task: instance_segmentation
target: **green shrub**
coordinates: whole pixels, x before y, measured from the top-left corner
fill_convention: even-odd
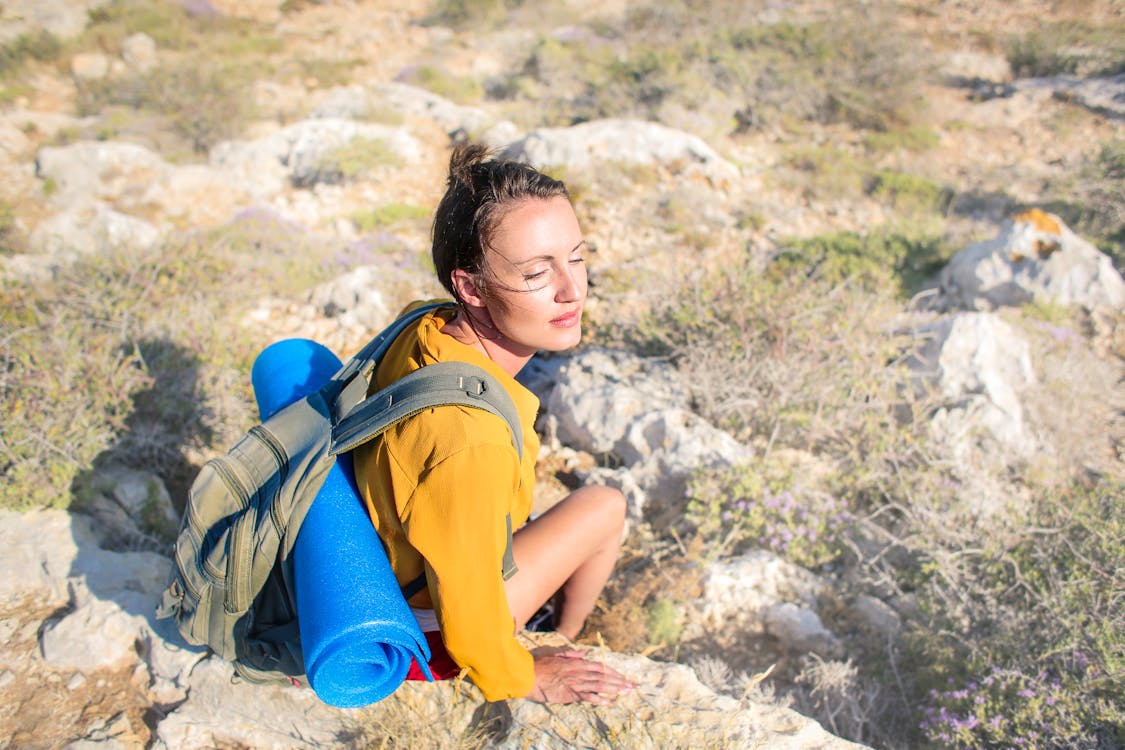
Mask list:
[[[129,121],[156,118],[155,126],[168,128],[186,143],[195,154],[205,153],[217,142],[235,137],[254,114],[253,104],[248,89],[251,84],[249,70],[217,66],[195,61],[178,67],[162,67],[143,74],[129,74],[84,84],[79,93],[80,112],[85,115],[101,113],[108,107],[116,105],[128,107],[132,114],[127,118],[119,115],[114,118],[120,127]]]
[[[952,190],[921,176],[899,172],[879,171],[867,178],[866,192],[872,197],[892,207],[898,215],[914,216],[920,214],[945,214],[955,196]]]
[[[62,51],[62,45],[56,36],[44,29],[38,32],[22,34],[13,40],[0,46],[0,77],[6,78],[16,72],[29,60],[33,60],[42,62],[56,60]]]
[[[1105,478],[1088,485],[1079,484],[1037,492],[1030,505],[1009,522],[971,529],[936,520],[945,530],[928,523],[917,525],[914,537],[923,575],[916,592],[923,616],[913,623],[906,642],[918,687],[928,695],[921,730],[940,747],[1107,747],[1125,742],[1125,612],[1119,600],[1125,588],[1125,486],[1120,479]]]
[[[845,503],[820,490],[804,487],[788,472],[743,466],[718,471],[701,469],[689,483],[687,520],[694,525],[710,549],[736,553],[748,547],[772,551],[792,563],[810,568],[831,562],[843,551],[843,542],[851,522],[851,515]]]
[[[24,251],[26,240],[19,227],[13,205],[7,201],[0,199],[0,255],[7,255]]]
[[[646,627],[649,645],[654,646],[676,646],[680,641],[683,628],[682,616],[679,607],[671,600],[664,598],[658,598],[646,607]]]
[[[480,101],[484,94],[483,86],[479,81],[471,77],[454,75],[441,66],[435,65],[422,65],[408,72],[404,77],[405,81],[426,89],[438,95],[458,103],[467,104]]]
[[[261,212],[245,214],[229,226],[186,238],[174,246],[142,251],[126,248],[64,267],[49,281],[6,283],[0,302],[0,321],[5,333],[0,349],[0,507],[24,509],[43,506],[68,507],[83,474],[98,461],[120,462],[158,472],[176,496],[194,470],[190,456],[228,446],[248,423],[252,401],[247,373],[253,358],[263,345],[254,328],[240,324],[240,311],[265,291],[291,295],[314,284],[326,272],[302,231]]]
[[[641,3],[630,6],[624,22],[616,27],[593,24],[564,37],[545,36],[511,72],[509,80],[493,88],[493,95],[515,99],[525,95],[537,99],[537,115],[551,124],[562,125],[596,118],[630,116],[661,120],[666,107],[679,112],[726,111],[720,119],[727,130],[733,121],[742,131],[794,119],[828,123],[843,122],[865,128],[882,129],[909,122],[918,99],[917,82],[926,72],[923,54],[888,18],[874,20],[842,6],[831,22],[802,23],[782,22],[764,24],[737,2],[715,5],[702,14],[693,3]]]
[[[869,289],[887,288],[902,296],[911,296],[947,262],[953,251],[938,237],[914,237],[898,234],[876,233],[866,236],[844,232],[791,241],[785,245],[785,250],[776,257],[771,273],[785,275],[796,274],[805,278],[818,280],[834,285],[847,282]]]
[[[1058,198],[1045,204],[1045,209],[1060,216],[1073,230],[1091,238],[1101,249],[1112,257],[1118,269],[1125,268],[1125,139],[1114,139],[1101,144],[1083,159],[1082,165],[1073,178],[1056,187]]]
[[[1005,45],[1006,56],[1013,72],[1017,77],[1044,77],[1073,74],[1088,76],[1106,76],[1115,75],[1125,70],[1125,23],[1111,22],[1096,26],[1084,21],[1065,21],[1050,24],[1034,30],[1009,36]]]
[[[332,175],[331,179],[352,180],[369,176],[380,168],[399,166],[402,158],[381,138],[355,137],[346,143],[329,151],[322,156],[319,171],[323,174]]]
[[[425,207],[402,203],[393,203],[374,208],[364,212],[353,214],[352,219],[361,232],[369,232],[401,223],[419,221],[428,219],[431,214],[431,210]]]
[[[939,145],[940,139],[937,133],[927,127],[919,125],[909,127],[898,128],[880,132],[873,132],[866,135],[864,139],[865,146],[870,150],[877,153],[891,152],[896,150],[921,151],[932,149]]]
[[[522,0],[435,0],[427,18],[427,23],[448,25],[457,28],[463,28],[498,25],[506,18],[509,11],[522,5]]]

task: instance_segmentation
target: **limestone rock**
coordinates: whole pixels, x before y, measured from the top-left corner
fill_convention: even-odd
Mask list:
[[[356,85],[334,89],[314,111],[312,116],[318,118],[342,118],[362,120],[386,111],[393,112],[405,118],[429,119],[435,122],[447,132],[479,133],[494,125],[494,118],[480,108],[460,105],[422,88],[399,82],[387,82],[366,86]]]
[[[15,38],[22,34],[30,34],[42,30],[64,39],[76,36],[84,30],[88,21],[90,11],[106,5],[109,0],[6,0],[0,7],[0,41],[7,41]]]
[[[63,259],[71,259],[81,256],[102,254],[125,247],[144,249],[155,247],[162,237],[162,230],[148,221],[117,211],[99,201],[86,203],[80,202],[63,210],[46,220],[37,227],[30,237],[30,245],[41,252]]]
[[[956,413],[956,417],[942,416],[938,418],[949,438],[957,434],[966,435],[982,429],[1007,450],[1025,456],[1035,448],[1034,441],[1025,428],[1020,392],[1036,380],[1031,363],[1029,345],[1014,329],[993,313],[960,313],[920,328],[918,333],[930,340],[907,362],[918,379],[936,386],[945,403],[945,415]]]
[[[564,166],[572,169],[611,162],[660,165],[677,172],[697,174],[720,186],[737,178],[738,170],[720,156],[699,137],[652,122],[623,119],[607,119],[583,123],[566,128],[545,128],[533,131],[509,146],[503,154],[508,157],[527,161],[539,167]]]
[[[1015,217],[997,237],[970,245],[953,257],[939,275],[940,291],[950,304],[966,309],[989,310],[1004,306],[1016,306],[1035,301],[1064,305],[1103,306],[1118,309],[1125,307],[1125,282],[1108,257],[1064,225],[1058,217],[1034,208]]]
[[[137,658],[136,643],[142,637],[144,620],[137,616],[127,614],[114,602],[91,598],[60,620],[47,626],[41,638],[41,646],[44,660],[48,666],[58,669],[71,669],[85,671],[112,667]]]
[[[121,57],[127,67],[138,72],[145,72],[155,67],[158,61],[156,43],[149,35],[142,32],[137,32],[129,36],[122,42]]]
[[[71,60],[71,71],[73,76],[80,81],[92,81],[104,78],[110,73],[110,62],[107,56],[101,53],[81,53],[74,56]]]
[[[154,747],[170,750],[187,750],[234,746],[281,750],[296,748],[333,748],[343,746],[339,739],[348,722],[345,713],[321,702],[312,690],[282,685],[258,685],[234,680],[232,667],[215,656],[200,662],[191,672],[188,699],[156,725]]]
[[[65,209],[80,204],[101,200],[111,204],[128,193],[143,194],[152,182],[160,178],[169,167],[163,158],[148,148],[136,144],[121,142],[81,141],[64,146],[41,148],[37,154],[36,169],[39,178],[53,181],[56,190],[51,197],[52,204]]]
[[[665,362],[643,359],[622,351],[595,349],[578,354],[560,369],[557,383],[544,404],[553,418],[556,435],[564,443],[596,455],[614,451],[633,423],[642,416],[666,408],[680,407],[690,402],[687,390],[677,381],[669,365]]]
[[[692,614],[685,629],[684,638],[698,637],[707,632],[735,632],[768,633],[776,637],[788,648],[798,651],[813,651],[827,655],[835,653],[838,648],[837,639],[824,627],[816,613],[817,605],[830,593],[827,584],[810,571],[787,562],[769,552],[757,550],[728,561],[709,563],[702,578],[703,596],[691,605]]]

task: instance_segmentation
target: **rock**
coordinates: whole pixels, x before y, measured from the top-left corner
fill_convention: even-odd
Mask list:
[[[325,118],[302,121],[252,141],[229,141],[218,144],[212,149],[210,161],[213,166],[227,173],[231,179],[246,187],[255,200],[270,199],[286,187],[285,180],[294,187],[310,188],[319,183],[334,183],[343,180],[347,171],[340,162],[339,150],[361,140],[381,143],[388,157],[410,164],[420,160],[420,145],[407,129],[340,118]]]
[[[168,543],[174,541],[181,517],[174,507],[169,493],[160,477],[152,473],[119,466],[111,466],[96,473],[90,480],[90,485],[95,491],[89,501],[87,511],[96,518],[107,531],[108,546],[114,546],[141,535]]]
[[[766,632],[774,637],[788,650],[799,653],[813,653],[826,657],[834,657],[842,654],[842,646],[839,640],[825,628],[819,617],[812,609],[790,602],[783,602],[766,607],[763,611],[762,621]]]
[[[670,365],[661,361],[644,359],[620,350],[593,349],[582,352],[560,367],[557,382],[545,403],[558,439],[568,445],[596,455],[613,452],[633,424],[642,416],[667,408],[682,407],[689,403],[690,396],[676,377]]]
[[[57,207],[67,209],[79,205],[101,201],[111,204],[127,195],[143,195],[151,184],[164,175],[168,168],[164,159],[148,148],[136,144],[121,142],[81,141],[64,146],[40,148],[36,161],[36,173],[42,180],[50,180],[55,187],[50,202]]]
[[[27,599],[44,606],[59,606],[68,602],[69,594],[66,580],[80,544],[96,545],[89,519],[77,518],[73,519],[62,511],[46,510],[22,514],[0,509],[0,569],[7,571],[20,571],[19,575],[0,575],[0,608],[15,608]]]
[[[459,105],[422,88],[399,82],[388,82],[367,86],[356,85],[334,89],[313,112],[313,118],[332,118],[366,119],[388,110],[406,118],[428,119],[434,121],[448,133],[462,132],[477,133],[491,126],[495,119],[480,108]]]
[[[830,643],[834,641],[823,627],[799,610],[807,611],[814,616],[817,605],[829,592],[828,585],[810,571],[787,562],[769,552],[757,550],[725,562],[712,562],[706,566],[702,580],[703,596],[689,607],[694,612],[685,628],[685,638],[696,637],[706,632],[730,632],[771,633],[786,643],[790,642],[782,624],[790,620],[807,625],[800,633],[807,642],[790,644],[799,650],[811,643]],[[790,603],[800,610],[777,607]]]
[[[191,672],[187,700],[164,717],[156,727],[154,747],[170,750],[191,750],[229,746],[250,747],[262,750],[289,750],[295,747],[342,748],[340,740],[349,722],[346,714],[319,701],[313,690],[281,685],[257,685],[232,679],[233,671],[230,665],[212,656],[200,662]]]
[[[80,81],[91,81],[105,78],[110,72],[110,63],[108,57],[101,53],[79,53],[72,58],[70,67],[73,76]]]
[[[727,467],[747,462],[753,453],[727,433],[716,428],[702,418],[685,409],[663,409],[650,412],[633,421],[623,438],[615,445],[614,453],[621,456],[640,486],[656,501],[676,501],[673,507],[665,509],[678,514],[688,477],[700,469]]]
[[[1085,107],[1093,112],[1117,119],[1125,118],[1125,73],[1107,77],[1086,77],[1066,75],[1043,78],[1025,79],[1015,83],[1016,89],[1026,92],[1047,92],[1052,98],[1073,103]]]
[[[1035,448],[1035,442],[1025,429],[1020,393],[1025,387],[1035,382],[1028,343],[1010,326],[993,313],[961,313],[918,328],[917,334],[928,339],[927,343],[907,361],[918,382],[935,387],[943,400],[942,410],[935,419],[934,428],[945,435],[947,443],[959,443],[982,429],[1007,452],[1020,456],[1029,455]],[[969,449],[968,444],[963,444],[954,452],[960,454]]]
[[[610,162],[659,165],[677,172],[700,175],[716,185],[724,185],[738,178],[738,169],[722,158],[701,139],[694,135],[647,121],[620,119],[607,119],[583,123],[566,128],[546,128],[533,131],[509,146],[503,153],[508,157],[527,161],[539,167],[562,166],[579,169]]]
[[[44,662],[51,668],[86,671],[117,666],[137,658],[136,644],[143,634],[144,618],[127,614],[114,602],[91,598],[60,620],[46,627],[41,638],[41,646]]]
[[[0,41],[5,42],[16,38],[22,34],[33,34],[39,31],[45,31],[63,39],[74,37],[81,33],[86,27],[90,12],[107,4],[110,0],[6,0],[0,7]]]
[[[147,249],[155,247],[162,237],[162,230],[149,222],[114,210],[103,203],[97,201],[88,203],[82,202],[67,208],[44,221],[31,233],[30,246],[39,251],[56,257],[60,260],[71,260],[79,256],[104,254],[124,247]]]
[[[1087,241],[1076,235],[1055,216],[1035,208],[1014,217],[998,237],[968,246],[952,258],[939,275],[940,291],[948,304],[966,309],[989,310],[1004,306],[1018,306],[1034,301],[1063,305],[1106,306],[1116,309],[1125,308],[1125,282],[1108,257]]]
[[[393,315],[380,289],[386,282],[386,269],[379,264],[358,267],[331,281],[316,287],[310,293],[308,301],[326,317],[340,319],[343,326],[359,326],[372,330],[379,330],[389,322]]]
[[[129,36],[122,42],[121,57],[127,67],[134,71],[143,73],[155,67],[158,63],[156,43],[150,36],[142,32],[137,32]]]
[[[901,629],[901,617],[891,606],[879,599],[863,593],[850,606],[850,614],[866,629],[888,639],[896,637]]]

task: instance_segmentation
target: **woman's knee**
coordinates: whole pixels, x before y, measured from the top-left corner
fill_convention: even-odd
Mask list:
[[[588,493],[590,505],[597,514],[598,522],[597,528],[604,529],[612,536],[620,537],[623,530],[627,512],[627,501],[622,492],[614,488],[602,485],[590,485],[578,491]]]

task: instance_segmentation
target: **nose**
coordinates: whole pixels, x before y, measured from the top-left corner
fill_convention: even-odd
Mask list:
[[[572,263],[565,263],[562,271],[557,277],[559,281],[559,286],[556,292],[556,302],[572,302],[584,300],[587,286],[587,275],[585,263],[570,264]]]

